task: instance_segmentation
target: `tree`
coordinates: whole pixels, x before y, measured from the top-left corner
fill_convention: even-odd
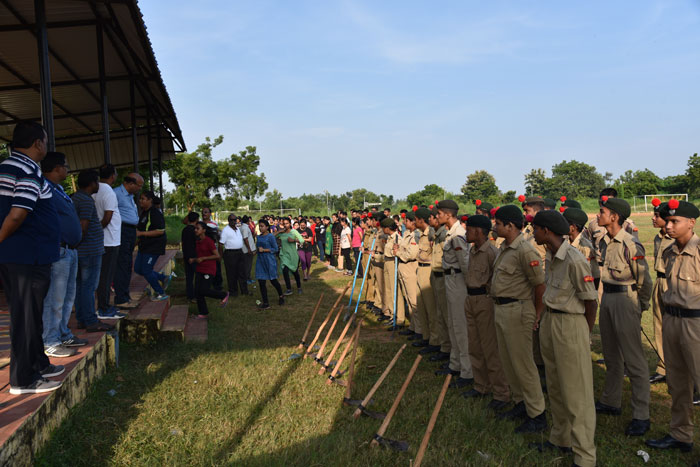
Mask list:
[[[283,199],[282,193],[277,190],[278,189],[274,189],[270,192],[267,192],[263,201],[262,202],[262,209],[267,210],[273,211],[280,208],[281,206],[283,207],[282,201]]]
[[[501,194],[496,184],[495,179],[491,174],[484,170],[479,170],[467,176],[466,183],[462,186],[461,191],[467,202],[471,202],[477,199],[488,200],[488,199],[499,198]]]
[[[700,196],[700,156],[696,153],[689,158],[688,163],[688,167],[686,173],[688,187],[687,192],[688,190],[693,198]]]
[[[407,196],[407,202],[410,206],[414,205],[420,206],[423,205],[427,206],[433,204],[437,200],[442,200],[445,193],[444,189],[435,184],[430,184],[425,186],[423,190],[412,193]]]
[[[226,192],[232,200],[238,202],[241,198],[250,202],[265,192],[268,187],[264,173],[256,174],[260,163],[260,158],[256,153],[256,146],[247,146],[244,150],[230,156],[228,168],[232,171],[226,175],[230,175],[229,182],[226,187]]]
[[[532,169],[529,173],[525,175],[525,181],[526,195],[529,196],[539,195],[543,195],[545,190],[547,178],[544,169]]]
[[[551,198],[556,199],[563,195],[573,198],[597,197],[599,193],[605,186],[605,181],[603,176],[598,172],[594,166],[574,160],[568,161],[565,160],[558,164],[555,164],[552,168],[552,177],[546,180],[542,195]]]
[[[662,185],[662,181],[658,176],[648,169],[635,171],[629,170],[619,177],[615,184],[620,196],[632,196],[648,194],[654,194],[659,192]]]

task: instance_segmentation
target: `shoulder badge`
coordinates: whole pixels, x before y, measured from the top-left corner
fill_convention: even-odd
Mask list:
[[[592,276],[588,275],[587,275],[583,277],[584,282],[594,282],[594,278]]]
[[[645,258],[644,254],[639,256],[635,256],[631,258],[631,259],[635,261],[640,260]]]
[[[539,266],[540,262],[538,260],[534,260],[529,263],[531,267],[535,267]]]

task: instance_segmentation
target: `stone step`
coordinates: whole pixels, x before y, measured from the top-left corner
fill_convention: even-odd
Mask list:
[[[187,323],[184,332],[185,342],[206,342],[208,337],[208,320],[204,319],[198,319],[194,316],[190,316],[187,321]]]
[[[160,331],[162,333],[174,333],[178,334],[181,340],[184,340],[185,335],[184,333],[187,323],[189,311],[187,305],[177,305],[169,308],[169,309],[163,321]]]

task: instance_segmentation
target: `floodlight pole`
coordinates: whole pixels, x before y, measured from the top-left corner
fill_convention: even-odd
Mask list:
[[[46,131],[48,139],[48,151],[55,151],[55,136],[53,116],[53,107],[49,58],[45,8],[45,0],[34,0],[35,17],[40,77],[40,92],[42,123]]]

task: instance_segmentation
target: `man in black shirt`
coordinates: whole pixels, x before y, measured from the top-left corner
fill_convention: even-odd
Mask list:
[[[199,220],[199,214],[195,212],[190,212],[185,218],[186,227],[182,230],[181,239],[181,248],[183,255],[185,273],[186,291],[187,297],[190,302],[196,302],[194,287],[194,283],[196,264],[190,264],[189,258],[197,258],[196,249],[196,236],[194,232],[194,226]]]

